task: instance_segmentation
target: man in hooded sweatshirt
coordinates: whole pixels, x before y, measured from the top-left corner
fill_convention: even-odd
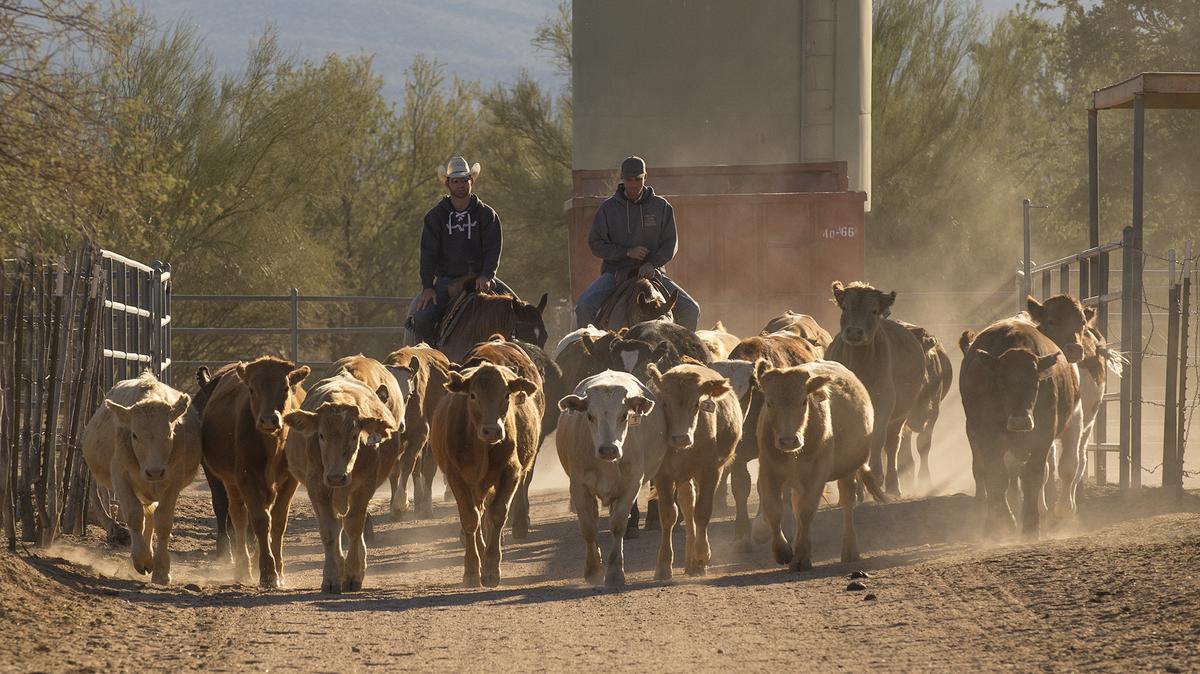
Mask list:
[[[675,255],[678,249],[677,231],[672,207],[663,197],[655,195],[652,188],[646,184],[646,163],[641,157],[631,156],[622,161],[621,181],[614,194],[601,205],[594,218],[588,240],[592,253],[603,260],[600,277],[581,294],[576,306],[577,325],[583,326],[594,321],[596,313],[618,285],[618,274],[640,267],[642,274],[656,272],[666,289],[676,291],[679,295],[673,312],[676,323],[693,331],[698,327],[700,309],[698,304],[661,270]]]
[[[420,340],[430,344],[435,344],[437,326],[450,304],[449,287],[451,280],[472,273],[477,274],[475,284],[476,290],[512,293],[496,276],[502,248],[501,220],[495,210],[473,194],[473,186],[480,172],[480,163],[470,164],[460,155],[450,159],[444,170],[438,170],[449,193],[425,215],[421,241],[420,274],[423,289],[417,300],[416,309],[412,317],[414,331]]]

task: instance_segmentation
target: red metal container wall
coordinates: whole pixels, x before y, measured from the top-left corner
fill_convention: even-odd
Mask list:
[[[788,309],[814,315],[827,329],[836,330],[838,313],[831,301],[830,283],[863,279],[865,263],[864,192],[810,192],[766,194],[694,194],[664,195],[674,207],[681,249],[666,271],[701,304],[701,328],[711,327],[718,319],[738,335],[754,334],[772,317]],[[568,217],[572,300],[599,274],[600,261],[592,255],[586,243],[592,219],[603,197],[576,197],[569,202]]]

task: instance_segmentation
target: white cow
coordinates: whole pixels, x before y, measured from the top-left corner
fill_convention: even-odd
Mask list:
[[[109,391],[103,404],[92,417],[84,431],[83,440],[84,457],[98,484],[114,493],[130,529],[133,566],[138,573],[152,572],[151,583],[170,584],[170,560],[168,547],[178,495],[195,477],[202,455],[199,431],[200,417],[190,406],[190,397],[162,383],[147,370],[139,378],[120,381]]]
[[[623,542],[630,512],[644,478],[655,473],[665,450],[665,427],[661,413],[655,410],[654,396],[638,379],[629,373],[607,370],[581,381],[573,393],[558,401],[562,411],[556,431],[556,442],[560,460],[569,478],[572,505],[578,517],[586,551],[585,579],[596,584],[603,578],[608,586],[624,585]],[[601,564],[600,551],[596,541],[598,514],[597,499],[609,507],[609,519],[613,541],[607,560],[607,574]]]

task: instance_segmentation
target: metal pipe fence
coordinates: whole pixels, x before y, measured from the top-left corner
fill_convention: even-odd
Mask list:
[[[397,347],[404,330],[403,325],[352,325],[311,327],[301,325],[302,304],[342,303],[356,305],[381,305],[399,310],[401,316],[405,315],[412,298],[402,297],[354,295],[341,296],[331,295],[301,295],[298,289],[292,288],[288,295],[211,295],[185,294],[175,295],[173,299],[181,302],[268,303],[288,303],[287,325],[247,327],[243,326],[178,326],[173,328],[173,334],[184,336],[286,336],[288,340],[287,355],[292,362],[316,367],[329,366],[332,360],[305,357],[312,352],[301,352],[301,337],[365,335],[395,335]],[[223,359],[195,359],[174,361],[175,366],[187,368],[220,365],[237,360],[250,360],[257,356],[239,353]]]

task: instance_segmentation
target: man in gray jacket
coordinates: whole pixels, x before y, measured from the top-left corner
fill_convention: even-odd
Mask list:
[[[592,322],[600,308],[618,285],[617,274],[647,265],[644,269],[654,268],[665,287],[679,294],[674,310],[675,323],[694,331],[698,326],[700,308],[696,302],[663,272],[662,268],[674,257],[678,249],[677,229],[671,205],[662,197],[655,195],[652,188],[645,184],[646,164],[640,157],[630,156],[623,161],[621,167],[621,182],[614,194],[601,205],[594,218],[588,240],[592,253],[603,260],[601,275],[581,295],[576,306],[577,323],[580,327]]]

